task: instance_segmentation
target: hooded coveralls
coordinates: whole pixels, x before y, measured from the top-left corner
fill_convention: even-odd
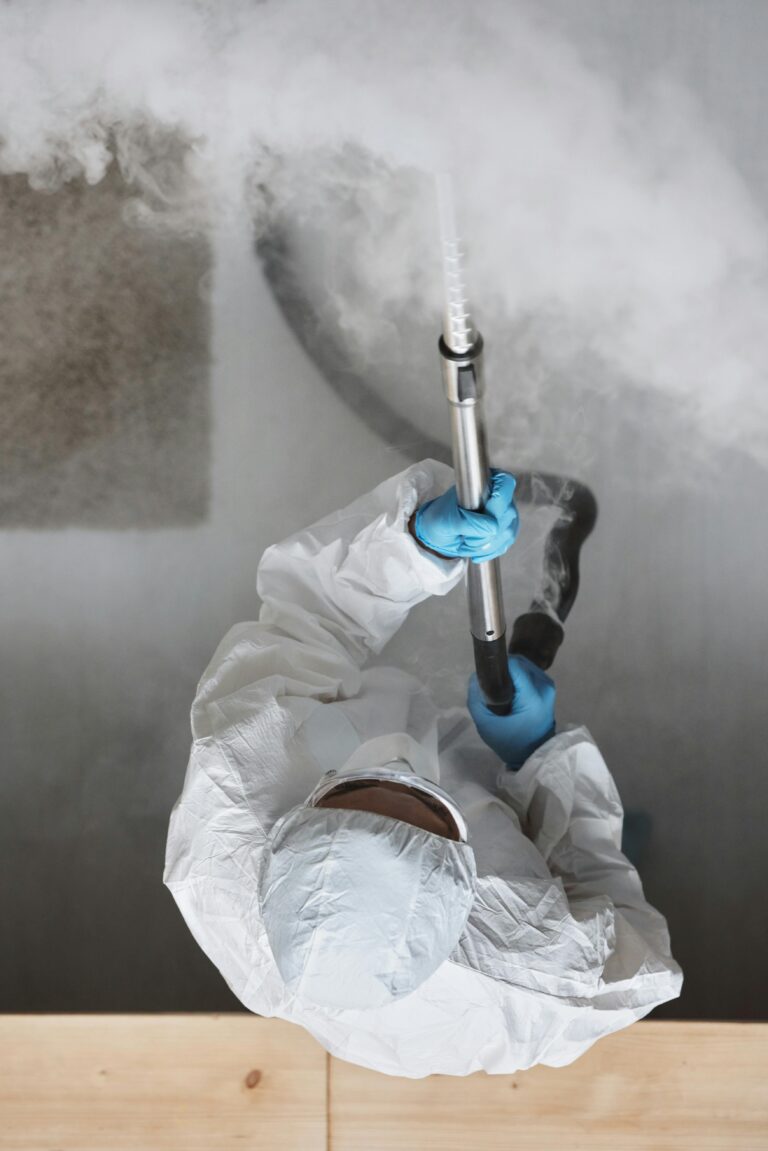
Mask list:
[[[452,484],[452,471],[430,460],[411,467],[335,514],[265,551],[256,581],[262,604],[258,621],[238,624],[224,637],[201,680],[192,710],[193,743],[184,788],[171,817],[164,877],[197,941],[247,1009],[301,1024],[337,1057],[394,1075],[509,1073],[540,1063],[562,1067],[603,1036],[626,1026],[679,993],[683,975],[672,958],[665,919],[646,902],[637,872],[620,851],[622,808],[614,782],[587,729],[580,727],[553,736],[513,774],[480,739],[465,707],[440,712],[419,680],[396,668],[365,666],[404,623],[410,609],[428,596],[446,594],[461,579],[465,561],[443,560],[421,549],[406,528],[414,509]],[[257,876],[268,837],[277,820],[305,800],[325,772],[365,758],[365,741],[394,733],[407,734],[417,769],[449,791],[466,817],[477,873],[474,902],[459,941],[433,974],[405,997],[365,1010],[321,1008],[290,993],[280,977],[260,914]]]

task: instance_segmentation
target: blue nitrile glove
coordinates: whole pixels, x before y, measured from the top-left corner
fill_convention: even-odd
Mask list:
[[[514,542],[518,534],[519,518],[513,495],[516,484],[514,477],[500,470],[493,470],[490,495],[482,511],[470,511],[459,507],[455,486],[439,497],[426,503],[417,510],[414,526],[416,538],[428,548],[444,556],[455,558],[470,558],[475,562],[500,557]]]
[[[514,687],[514,697],[511,714],[504,716],[496,715],[487,708],[482,697],[476,675],[470,677],[468,693],[468,708],[483,741],[490,746],[508,767],[517,770],[533,752],[555,733],[555,717],[554,713],[556,694],[554,682],[547,674],[523,656],[509,656],[509,668]]]

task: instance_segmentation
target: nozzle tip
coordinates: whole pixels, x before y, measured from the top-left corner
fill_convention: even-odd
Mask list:
[[[477,340],[477,333],[472,322],[464,279],[464,255],[458,238],[451,178],[446,173],[437,177],[437,189],[442,248],[444,292],[443,333],[444,341],[450,350],[457,353],[468,352]]]

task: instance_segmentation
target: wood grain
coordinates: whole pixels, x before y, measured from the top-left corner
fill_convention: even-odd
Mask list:
[[[758,1151],[768,1147],[768,1025],[649,1022],[604,1040],[573,1065],[563,1069],[538,1068],[512,1076],[473,1075],[464,1080],[440,1076],[414,1081],[387,1077],[335,1060],[331,1064],[330,1108],[333,1151],[517,1151],[718,1151]]]
[[[240,1014],[217,1016],[0,1016],[0,1151],[216,1151],[229,1146],[273,1151],[602,1151],[763,1151],[768,1148],[768,1025],[650,1022],[605,1039],[568,1069],[539,1068],[512,1076],[433,1077],[418,1081],[388,1077],[333,1059],[299,1026]]]
[[[218,1151],[229,1146],[267,1151],[325,1151],[327,1140],[326,1105],[327,1055],[307,1033],[286,1023],[236,1014],[173,1016],[0,1016],[0,1148],[4,1151],[164,1151]]]

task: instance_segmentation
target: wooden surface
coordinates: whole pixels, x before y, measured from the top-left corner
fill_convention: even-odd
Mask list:
[[[463,1081],[440,1076],[421,1081],[394,1080],[334,1060],[331,1067],[331,1119],[334,1151],[454,1151],[679,1151],[758,1151],[768,1147],[768,1025],[648,1022],[601,1041],[577,1062],[563,1069],[538,1068],[512,1076],[475,1075]]]
[[[281,1022],[234,1014],[221,1016],[189,1015],[0,1016],[0,1148],[4,1151],[167,1151],[216,1151],[220,1148],[257,1148],[261,1151],[325,1151],[327,1143],[326,1102],[328,1057],[304,1031]]]
[[[643,1023],[599,1043],[577,1063],[560,1070],[541,1068],[511,1076],[434,1077],[418,1081],[387,1077],[332,1059],[299,1027],[245,1015],[152,1016],[0,1016],[0,1150],[5,1151],[120,1151],[124,1149],[212,1151],[227,1147],[312,1151],[583,1151],[768,1151],[768,1024]]]

